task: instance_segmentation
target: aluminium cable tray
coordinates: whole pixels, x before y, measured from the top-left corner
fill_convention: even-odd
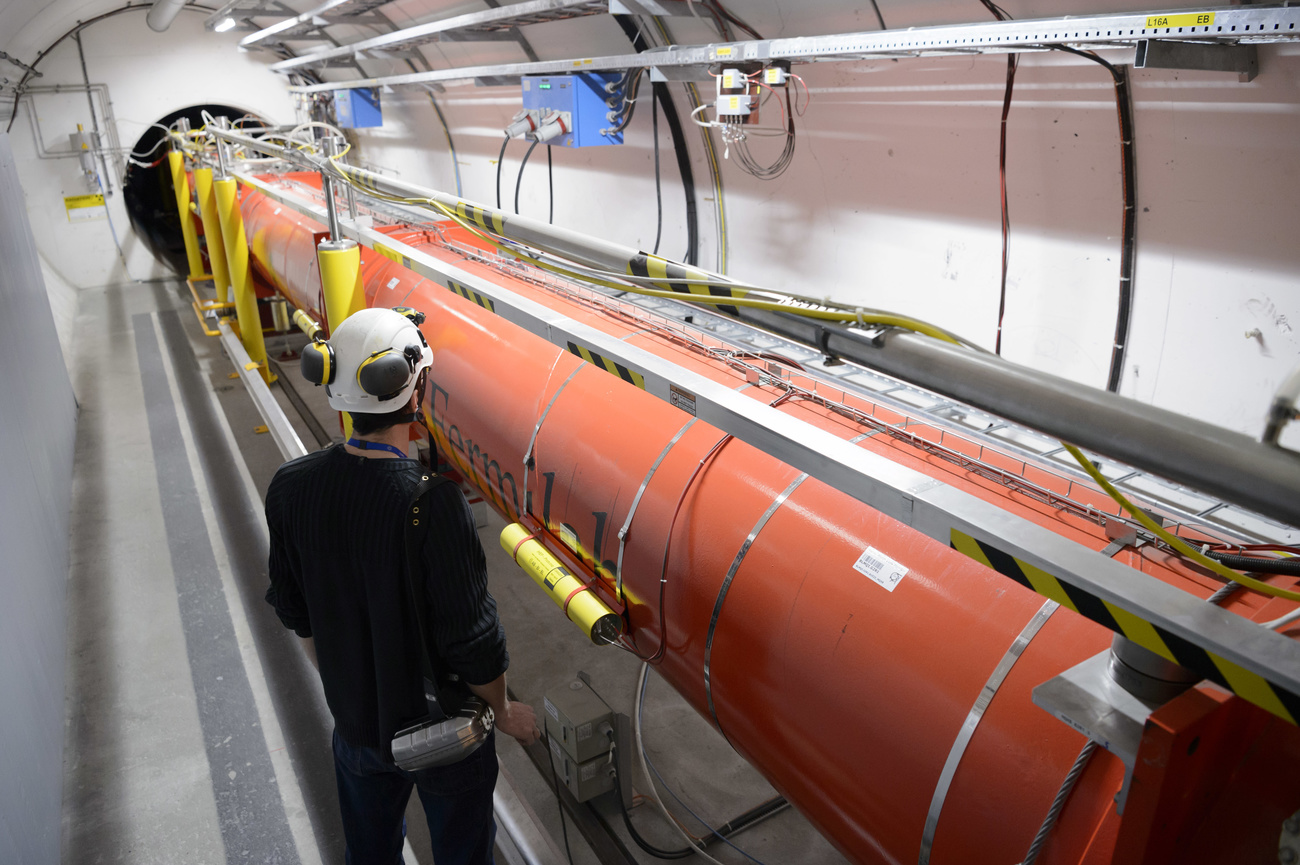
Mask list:
[[[922,443],[958,456],[967,452],[962,443],[973,445],[978,453],[966,457],[971,469],[993,468],[982,462],[984,449],[1018,458],[1020,468],[992,470],[1025,478],[1025,487],[1037,486],[1026,477],[1032,468],[1051,477],[1065,487],[1055,497],[1057,507],[1077,513],[1090,510],[1093,521],[1128,522],[1142,536],[1147,531],[1108,502],[1105,509],[1072,500],[1075,486],[1096,490],[1090,479],[1080,470],[1057,439],[915,385],[843,359],[831,363],[816,349],[706,309],[677,300],[627,294],[617,297],[608,289],[581,284],[540,271],[532,272],[498,253],[460,246],[441,237],[441,244],[517,279],[522,279],[563,295],[578,295],[635,308],[703,346],[710,340],[727,349],[779,355],[801,366],[800,375],[853,395],[904,418],[890,430],[881,430],[916,446],[918,436],[898,435],[913,426],[930,427],[939,435]],[[1300,528],[1290,527],[1268,517],[1139,470],[1105,456],[1088,453],[1104,476],[1128,495],[1157,509],[1172,532],[1184,527],[1219,535],[1221,540],[1237,543],[1300,544]],[[413,207],[380,200],[356,189],[357,204],[378,224],[403,225],[439,235],[448,221]],[[323,193],[315,187],[286,179],[280,181],[297,196],[324,205]],[[336,202],[341,214],[346,210],[346,199],[336,191]]]
[[[292,87],[291,92],[315,92],[349,88],[393,86],[465,80],[511,80],[520,76],[650,68],[701,67],[730,62],[770,63],[779,59],[799,63],[859,60],[874,57],[896,58],[1046,51],[1055,43],[1093,49],[1126,47],[1148,39],[1231,45],[1300,41],[1300,7],[1271,5],[1218,7],[1195,11],[1150,12],[988,22],[781,39],[666,47],[635,54],[462,67]]]
[[[477,36],[490,37],[519,26],[603,14],[609,11],[609,0],[529,0],[520,3],[429,22],[345,45],[309,53],[272,64],[270,69],[282,72],[306,66],[318,65],[338,58],[351,57],[369,51],[391,51],[409,48],[445,39],[470,40]],[[241,46],[248,48],[274,27],[242,39]]]

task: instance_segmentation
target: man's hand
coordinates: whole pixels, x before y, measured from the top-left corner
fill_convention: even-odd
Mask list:
[[[529,704],[513,701],[505,701],[505,712],[495,712],[495,725],[497,729],[513,737],[523,746],[527,746],[541,738],[534,709]]]

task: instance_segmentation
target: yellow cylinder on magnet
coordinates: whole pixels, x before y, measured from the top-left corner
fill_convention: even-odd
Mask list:
[[[500,535],[501,546],[516,562],[552,599],[579,628],[597,645],[615,642],[622,631],[622,619],[605,605],[583,582],[574,575],[520,523],[507,525]]]
[[[239,201],[236,181],[231,178],[214,181],[214,194],[224,245],[242,343],[251,360],[259,365],[263,377],[268,383],[274,380],[268,366],[261,322],[252,277],[248,248]]]
[[[215,286],[218,301],[225,304],[229,301],[230,280],[227,259],[213,189],[212,169],[208,168],[198,168],[193,171],[195,190],[207,244],[209,263]]]
[[[193,215],[190,209],[191,202],[189,181],[185,168],[183,154],[174,150],[168,153],[168,159],[185,247],[189,272],[188,278],[192,280],[206,279],[208,275],[204,272]]]
[[[360,259],[360,248],[355,241],[345,239],[338,241],[324,241],[319,244],[317,253],[328,328],[331,335],[347,317],[366,307],[361,278]]]

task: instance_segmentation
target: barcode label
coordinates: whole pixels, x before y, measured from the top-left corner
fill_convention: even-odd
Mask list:
[[[556,722],[560,721],[558,710],[548,698],[544,698],[544,705],[546,712],[554,718]]]
[[[854,564],[854,569],[866,576],[890,592],[894,590],[909,570],[873,547],[868,547]]]

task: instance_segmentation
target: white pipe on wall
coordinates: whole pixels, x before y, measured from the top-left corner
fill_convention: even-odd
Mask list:
[[[146,20],[149,27],[156,32],[163,32],[168,29],[185,4],[187,0],[155,0],[147,16]]]

